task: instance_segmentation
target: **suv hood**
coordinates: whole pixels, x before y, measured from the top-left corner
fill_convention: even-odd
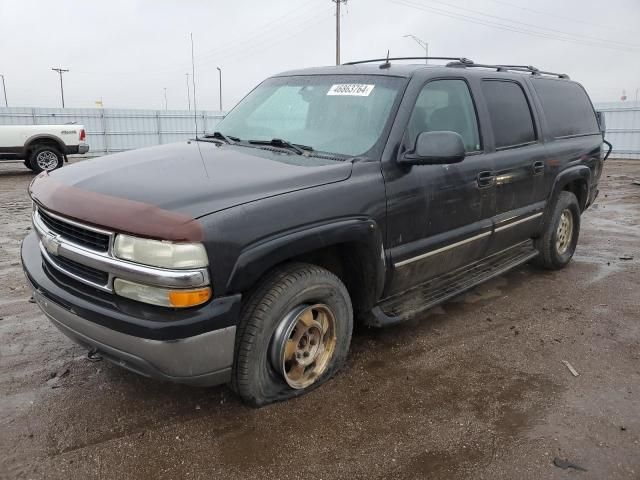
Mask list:
[[[293,155],[289,153],[205,142],[191,141],[125,152],[85,161],[36,177],[30,188],[33,200],[54,212],[96,225],[137,233],[130,224],[131,220],[123,222],[121,216],[138,216],[137,221],[144,221],[140,216],[171,217],[178,223],[191,221],[205,215],[256,200],[298,190],[346,180],[351,175],[352,163]],[[167,239],[181,239],[166,232],[149,232],[149,236],[162,236]]]

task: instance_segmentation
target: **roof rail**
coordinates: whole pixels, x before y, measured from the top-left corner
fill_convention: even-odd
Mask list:
[[[529,73],[536,76],[541,75],[554,76],[563,79],[569,79],[570,77],[566,74],[540,70],[534,66],[520,65],[509,65],[501,64],[495,65],[470,63],[455,62],[451,62],[446,65],[448,67],[457,67],[462,68],[473,67],[495,69],[499,72],[506,72],[511,71]]]
[[[401,57],[385,58],[373,59],[357,61],[348,62],[341,65],[353,65],[369,63],[383,62],[387,63],[392,60],[441,60],[456,61],[465,64],[473,64],[472,60],[462,57],[439,57],[424,56],[420,57]]]
[[[496,65],[484,64],[478,64],[467,58],[463,57],[426,57],[404,57],[382,58],[348,62],[341,65],[354,65],[370,63],[383,62],[379,68],[388,68],[390,65],[390,61],[401,60],[448,60],[447,67],[470,68],[472,67],[494,69],[499,72],[509,72],[509,71],[530,73],[532,75],[542,75],[553,76],[564,79],[570,78],[567,74],[544,71],[530,65],[510,65],[500,64]]]

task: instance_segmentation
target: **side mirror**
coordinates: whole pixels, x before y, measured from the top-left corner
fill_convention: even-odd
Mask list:
[[[413,150],[407,152],[399,159],[400,163],[412,165],[448,164],[459,163],[464,159],[466,154],[464,144],[461,136],[457,133],[449,131],[435,131],[431,132],[423,132],[418,135]]]

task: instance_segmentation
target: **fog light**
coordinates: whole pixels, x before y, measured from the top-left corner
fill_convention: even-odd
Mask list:
[[[208,301],[211,297],[211,289],[207,287],[195,289],[169,289],[141,284],[121,279],[114,279],[114,290],[116,294],[134,300],[150,304],[175,308],[183,308],[200,305]]]

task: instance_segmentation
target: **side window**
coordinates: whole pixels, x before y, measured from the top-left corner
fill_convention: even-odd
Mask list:
[[[462,80],[436,80],[425,85],[418,97],[407,128],[407,132],[410,145],[414,145],[417,137],[421,133],[427,131],[452,131],[461,135],[467,152],[479,151],[481,147],[479,137],[476,112],[467,84]]]
[[[579,84],[565,80],[545,79],[535,79],[533,82],[534,88],[540,100],[552,134],[555,138],[576,135],[599,133],[599,129],[595,113],[586,92]]]
[[[490,80],[484,80],[481,85],[487,103],[495,140],[496,149],[525,145],[536,141],[536,137],[532,115],[529,105],[521,86],[514,82]]]

